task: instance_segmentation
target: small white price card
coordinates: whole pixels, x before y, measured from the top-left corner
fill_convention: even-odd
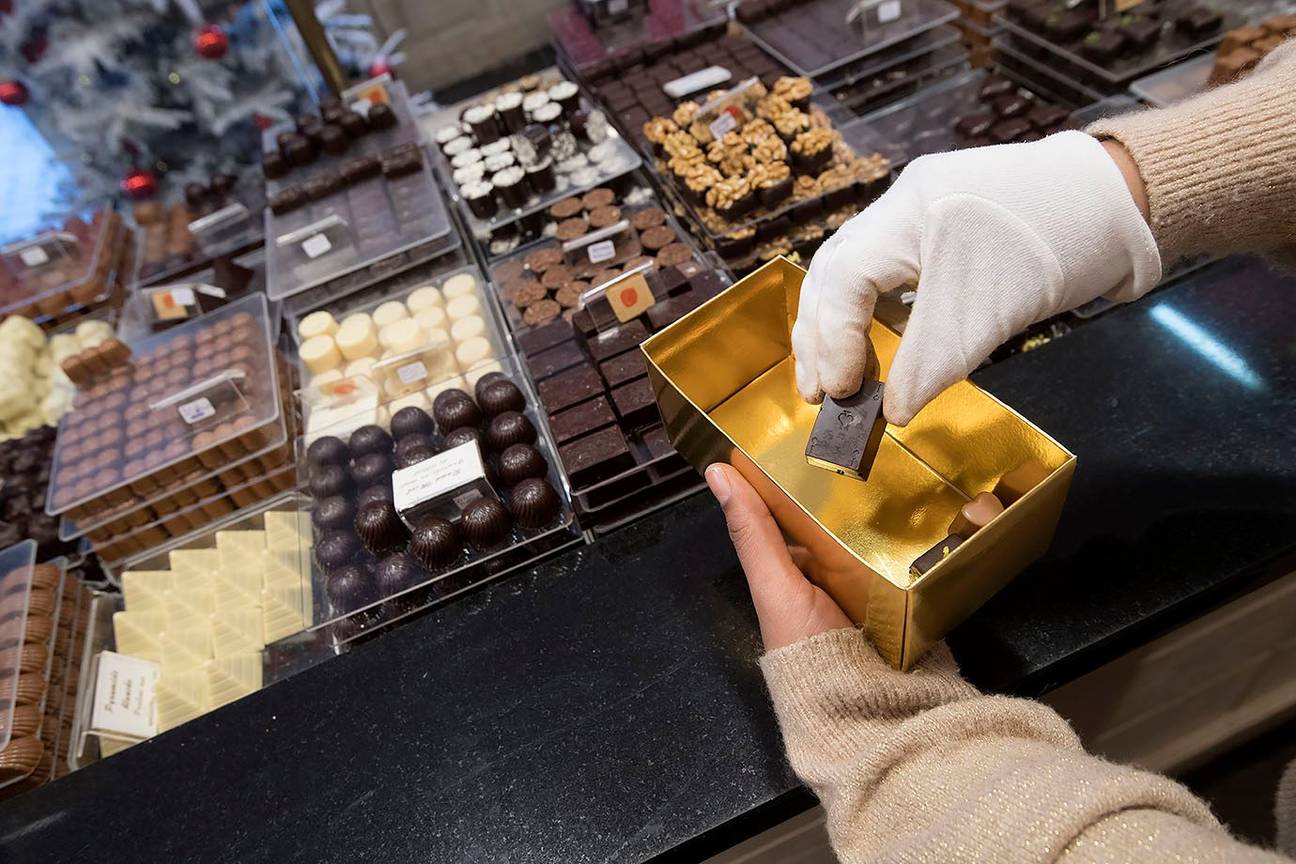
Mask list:
[[[588,257],[590,262],[597,264],[612,259],[615,255],[615,246],[613,240],[609,239],[590,244],[588,248]]]
[[[901,0],[886,0],[879,5],[877,14],[879,23],[885,24],[900,18],[902,10]]]
[[[427,378],[428,374],[425,366],[421,361],[417,361],[401,366],[397,370],[397,375],[403,384],[408,385]]]
[[[160,674],[159,664],[143,659],[104,650],[99,654],[90,727],[97,731],[139,738],[150,738],[158,733],[155,712],[155,687]]]
[[[332,247],[331,243],[326,235],[321,233],[313,235],[302,242],[301,247],[304,254],[310,259],[314,259],[330,251]]]
[[[737,120],[734,113],[725,110],[718,117],[709,124],[709,127],[712,137],[717,140],[721,139],[726,133],[733,130],[737,124]]]
[[[193,289],[185,287],[177,287],[170,290],[171,298],[175,304],[185,306],[190,306],[195,305],[196,301]]]
[[[215,415],[215,409],[209,399],[203,397],[181,404],[177,407],[180,415],[185,422],[192,425]]]
[[[48,255],[44,248],[40,246],[32,246],[24,249],[20,253],[20,259],[25,266],[30,267],[36,267],[44,265],[50,260]]]

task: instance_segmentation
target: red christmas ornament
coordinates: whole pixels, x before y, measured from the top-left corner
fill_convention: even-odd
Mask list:
[[[38,62],[44,55],[48,47],[48,40],[43,37],[39,37],[22,44],[19,49],[27,62],[33,64]]]
[[[137,201],[146,200],[153,197],[158,192],[158,181],[156,177],[151,171],[140,169],[134,169],[121,181],[121,187],[132,199]]]
[[[254,113],[253,119],[256,126],[260,131],[264,131],[268,129],[272,126],[274,121],[269,117],[260,113]]]
[[[203,57],[213,60],[219,60],[227,54],[229,47],[229,38],[219,26],[209,23],[200,29],[194,39],[194,45],[197,52]]]
[[[393,79],[397,77],[395,68],[387,62],[385,58],[378,58],[373,61],[370,66],[368,72],[370,78],[375,78],[385,74],[390,74]]]
[[[21,81],[13,80],[0,81],[0,103],[11,106],[21,106],[27,103],[30,95],[28,89]]]
[[[13,5],[12,0],[0,0],[0,15],[6,15],[12,13],[13,9]]]

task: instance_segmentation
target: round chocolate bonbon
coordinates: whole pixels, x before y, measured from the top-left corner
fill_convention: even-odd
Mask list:
[[[311,471],[309,486],[312,496],[317,500],[344,494],[351,489],[351,478],[346,468],[336,465],[315,466]]]
[[[408,451],[415,448],[426,448],[436,452],[436,448],[432,438],[429,434],[409,434],[399,439],[395,449],[396,461],[400,462]]]
[[[411,534],[408,552],[427,568],[438,568],[448,565],[458,557],[462,548],[462,542],[459,530],[453,523],[436,516],[426,516],[418,522]]]
[[[465,538],[470,545],[479,550],[489,549],[499,544],[509,535],[512,519],[507,509],[494,498],[478,497],[467,505],[462,511],[461,526]]]
[[[353,521],[355,511],[348,496],[344,495],[336,495],[319,500],[316,504],[312,513],[312,521],[315,527],[321,531],[329,531],[348,528]]]
[[[509,498],[509,507],[518,524],[528,529],[538,529],[550,523],[561,509],[561,501],[557,493],[546,480],[531,478],[522,481],[511,491]]]
[[[476,381],[474,391],[474,395],[479,403],[480,403],[483,392],[490,386],[499,381],[509,381],[509,379],[503,372],[497,371],[493,371],[484,375]]]
[[[542,454],[533,445],[520,443],[508,447],[498,456],[499,476],[504,485],[511,487],[531,478],[543,478],[547,473],[547,464]]]
[[[532,444],[538,439],[535,427],[526,416],[517,411],[507,411],[494,417],[487,428],[486,435],[487,444],[493,451],[501,452],[514,444],[523,443]]]
[[[357,489],[364,489],[389,482],[393,469],[392,459],[386,453],[371,453],[358,458],[351,467],[351,474]]]
[[[396,456],[396,468],[404,469],[438,455],[436,449],[429,445],[420,443],[416,446],[409,447]]]
[[[362,507],[372,501],[379,500],[394,501],[394,494],[392,488],[389,484],[380,484],[363,489],[358,496],[356,504],[357,508]]]
[[[391,454],[393,444],[391,436],[380,426],[369,424],[356,429],[350,437],[349,446],[352,457],[357,459],[365,455],[376,453]]]
[[[453,387],[437,395],[433,405],[433,416],[438,428],[443,435],[466,426],[478,426],[483,418],[481,410],[468,393]]]
[[[408,406],[396,412],[391,419],[391,432],[398,443],[407,436],[414,435],[432,435],[435,431],[435,424],[427,412],[416,406]]]
[[[326,584],[326,592],[333,607],[341,613],[358,608],[375,599],[373,580],[367,569],[360,565],[353,564],[340,567],[330,575]]]
[[[333,436],[324,436],[311,443],[307,451],[308,460],[313,465],[346,465],[350,457],[350,452],[346,443]]]
[[[478,403],[487,417],[494,417],[507,411],[523,411],[526,406],[525,398],[521,390],[512,381],[503,380],[493,382],[486,388],[478,390]]]
[[[454,430],[444,437],[444,445],[446,450],[461,446],[469,441],[474,441],[481,445],[482,441],[482,435],[480,429],[474,426],[465,426]]]
[[[404,552],[396,552],[382,559],[375,568],[374,580],[379,597],[388,597],[412,587],[422,581],[427,575],[413,558]]]
[[[376,555],[381,555],[403,546],[408,536],[404,525],[396,511],[393,502],[379,499],[365,504],[357,513],[355,519],[355,531],[367,550]]]
[[[334,530],[324,534],[315,545],[315,556],[319,564],[327,573],[352,563],[363,553],[360,542],[350,530]]]

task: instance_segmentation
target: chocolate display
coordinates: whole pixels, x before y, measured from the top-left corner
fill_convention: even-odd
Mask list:
[[[143,285],[153,285],[201,269],[213,256],[233,253],[257,243],[262,239],[262,210],[267,200],[259,177],[237,178],[231,175],[217,173],[206,184],[190,183],[184,188],[184,200],[167,206],[153,200],[134,204],[133,215],[142,235],[136,280]],[[195,229],[204,232],[199,237],[191,233],[190,224],[236,204],[234,211],[223,214],[216,225],[199,224]],[[277,152],[266,169],[268,177],[272,173],[286,174],[290,167],[285,158]]]
[[[886,421],[882,414],[883,383],[873,380],[865,380],[859,391],[848,397],[837,399],[825,396],[806,446],[805,455],[809,464],[861,480],[867,480],[885,431]]]
[[[1279,15],[1264,20],[1259,25],[1237,28],[1226,33],[1218,49],[1208,84],[1213,85],[1224,84],[1248,75],[1272,51],[1290,37],[1296,34],[1296,15]]]

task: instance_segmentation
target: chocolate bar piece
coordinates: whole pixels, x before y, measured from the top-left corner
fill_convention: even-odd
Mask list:
[[[587,365],[581,365],[538,383],[537,387],[539,395],[549,413],[555,413],[604,392],[603,380],[593,368]]]
[[[964,542],[964,538],[957,535],[951,534],[918,557],[910,566],[910,575],[917,577],[922,576],[951,553]]]
[[[534,355],[574,338],[575,334],[572,327],[568,322],[560,320],[544,326],[528,330],[518,336],[517,341],[520,348],[528,355]]]
[[[600,428],[615,424],[616,418],[606,398],[600,396],[550,416],[550,428],[558,444],[563,444]]]
[[[642,352],[634,351],[628,351],[599,365],[599,370],[610,387],[617,387],[646,374],[645,360]]]
[[[982,492],[962,506],[949,527],[950,534],[965,538],[970,537],[1004,511],[1003,505],[996,496],[988,492]]]
[[[637,320],[632,320],[621,325],[615,331],[589,339],[588,346],[592,357],[597,361],[602,361],[637,346],[649,336],[648,332],[642,323]]]
[[[574,342],[566,342],[529,357],[527,362],[534,378],[539,381],[552,376],[571,367],[585,362],[584,354]]]
[[[611,393],[613,403],[622,420],[623,425],[629,428],[645,425],[657,419],[659,415],[652,389],[647,378],[643,377],[615,389]]]
[[[1050,470],[1037,460],[1032,459],[1004,474],[996,484],[993,493],[1006,508],[1022,497],[1049,476]]]
[[[838,400],[825,396],[805,451],[807,461],[812,465],[866,481],[878,451],[885,428],[885,420],[882,414],[883,382],[867,379],[860,390],[848,397]]]
[[[584,487],[608,478],[634,467],[635,461],[622,431],[616,427],[608,427],[559,448],[559,456],[574,487]]]

